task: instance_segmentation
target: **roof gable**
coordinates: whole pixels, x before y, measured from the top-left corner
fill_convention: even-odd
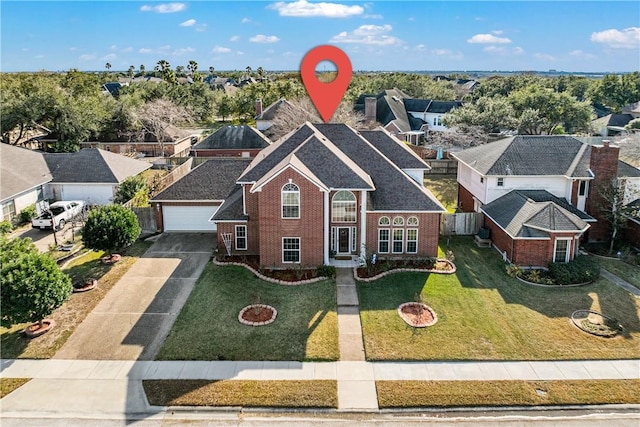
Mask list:
[[[269,145],[271,142],[258,131],[250,126],[246,125],[234,126],[236,125],[228,125],[219,129],[191,148],[192,150],[209,149],[263,149]]]
[[[0,200],[5,200],[50,181],[53,179],[42,153],[29,150],[29,149],[13,146],[8,144],[0,143]]]

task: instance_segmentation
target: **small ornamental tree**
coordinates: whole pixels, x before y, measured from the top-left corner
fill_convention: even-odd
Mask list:
[[[141,190],[148,190],[147,184],[145,180],[142,176],[138,175],[136,176],[132,176],[126,179],[120,184],[118,186],[116,190],[113,202],[117,204],[123,204],[134,198],[135,195]]]
[[[90,212],[82,232],[83,241],[86,247],[96,250],[104,250],[111,256],[113,252],[129,246],[134,243],[141,233],[141,229],[138,223],[138,220],[134,212],[120,205],[115,204],[100,207]]]
[[[57,264],[49,255],[40,253],[30,238],[10,240],[3,236],[0,240],[0,249],[1,279],[0,283],[1,295],[1,322],[3,326],[26,322],[39,322],[39,328],[43,328],[43,320],[66,301],[72,292],[72,285],[70,277],[61,271]]]

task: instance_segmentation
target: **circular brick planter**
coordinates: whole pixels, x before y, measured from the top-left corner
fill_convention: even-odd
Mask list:
[[[102,262],[105,264],[109,265],[114,264],[121,260],[122,256],[119,254],[113,254],[110,256],[106,256],[102,257]]]
[[[434,325],[437,321],[437,315],[430,307],[423,303],[413,302],[402,303],[398,308],[398,314],[408,325],[413,327],[422,328]]]
[[[576,310],[571,315],[571,320],[574,325],[582,331],[603,338],[612,338],[616,336],[621,332],[623,328],[615,319],[592,310]],[[591,317],[598,317],[603,321],[598,323],[592,322],[589,318]]]
[[[275,321],[277,314],[277,310],[271,306],[263,304],[253,304],[243,308],[238,315],[239,322],[245,325],[252,326],[260,326],[267,325]]]
[[[75,284],[73,286],[73,293],[79,293],[88,291],[93,289],[96,287],[98,283],[97,279],[90,278],[85,281],[86,282]]]
[[[24,333],[28,338],[34,338],[38,337],[51,330],[55,325],[55,321],[52,319],[45,319],[42,321],[43,325],[42,329],[39,326],[39,322],[35,322],[29,325],[25,328]]]

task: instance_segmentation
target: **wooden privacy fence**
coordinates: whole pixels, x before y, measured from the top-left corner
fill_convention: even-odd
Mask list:
[[[143,232],[156,232],[156,219],[154,211],[153,206],[148,207],[132,207],[131,209],[136,215],[138,219],[139,224]]]
[[[477,234],[479,228],[483,226],[484,220],[484,215],[480,213],[471,212],[467,213],[443,214],[441,218],[441,234],[446,236],[457,235],[473,235]]]

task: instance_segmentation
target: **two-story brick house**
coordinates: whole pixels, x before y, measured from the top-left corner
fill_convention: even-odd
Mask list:
[[[260,265],[277,268],[330,264],[330,256],[351,258],[366,253],[381,257],[402,256],[437,256],[440,216],[445,210],[432,193],[423,186],[423,174],[429,167],[406,146],[384,130],[359,132],[343,124],[305,124],[263,150],[237,179],[235,188],[224,201],[211,220],[217,223],[219,246],[223,248],[228,241],[232,255],[259,255]]]
[[[463,211],[485,213],[485,227],[490,229],[493,245],[515,264],[546,267],[549,262],[565,262],[575,258],[580,240],[605,241],[609,238],[608,224],[601,211],[602,202],[598,189],[613,179],[625,179],[636,180],[640,170],[619,160],[619,148],[606,142],[602,145],[590,145],[570,136],[534,136],[520,135],[462,151],[451,155],[458,160],[458,206]]]

